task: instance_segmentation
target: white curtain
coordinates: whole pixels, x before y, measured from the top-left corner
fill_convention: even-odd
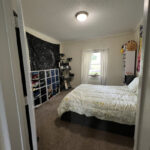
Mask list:
[[[81,74],[81,83],[84,84],[95,84],[106,85],[107,74],[108,58],[108,49],[101,49],[99,50],[93,50],[83,51],[82,54],[82,59]],[[89,76],[89,72],[91,60],[92,53],[94,53],[95,52],[99,52],[101,53],[100,66],[100,76],[94,76],[96,77]]]
[[[89,73],[90,65],[91,61],[92,51],[83,51],[82,54],[82,59],[81,74],[81,82],[82,84],[86,84],[89,83]]]
[[[99,64],[101,64],[100,68],[101,68],[100,84],[105,85],[106,85],[107,74],[108,64],[108,49],[102,49],[104,50],[100,50],[101,54],[101,63]]]

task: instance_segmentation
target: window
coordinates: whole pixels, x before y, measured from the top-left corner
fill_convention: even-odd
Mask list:
[[[91,57],[91,61],[89,71],[89,75],[92,76],[99,76],[100,74],[101,67],[100,69],[101,63],[100,65],[101,61],[101,53],[99,52],[95,52],[93,53],[92,53]]]

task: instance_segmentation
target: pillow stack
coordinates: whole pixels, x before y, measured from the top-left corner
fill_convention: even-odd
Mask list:
[[[138,89],[139,81],[139,77],[138,77],[134,78],[134,79],[128,86],[128,87],[132,92],[137,93],[138,93]]]

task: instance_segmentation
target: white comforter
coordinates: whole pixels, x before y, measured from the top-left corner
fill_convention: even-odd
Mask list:
[[[98,85],[82,84],[76,88],[64,97],[58,108],[58,113],[60,117],[64,113],[68,111],[76,112],[77,113],[82,115],[83,114],[87,116],[94,116],[99,119],[112,121],[124,124],[133,125],[135,124],[136,111],[137,101],[137,96],[135,93],[131,92],[127,86],[104,86]]]

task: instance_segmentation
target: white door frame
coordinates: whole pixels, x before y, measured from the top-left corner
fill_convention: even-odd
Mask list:
[[[0,106],[4,108],[0,110],[4,112],[0,115],[4,114],[1,121],[2,128],[4,123],[7,124],[8,130],[6,127],[1,133],[0,131],[0,136],[3,137],[2,134],[6,136],[2,139],[5,140],[9,146],[6,150],[10,148],[12,150],[17,150],[15,149],[24,150],[29,150],[29,141],[27,128],[27,124],[25,112],[25,98],[23,94],[23,90],[21,82],[21,73],[19,63],[19,59],[17,47],[17,43],[15,29],[15,25],[13,15],[13,11],[12,7],[11,2],[10,0],[0,0],[0,76],[1,84],[3,92],[3,98],[4,98],[1,102]],[[9,141],[10,138],[10,143]]]
[[[140,148],[140,144],[139,144],[141,139],[140,139],[142,127],[143,117],[143,113],[145,108],[146,96],[145,98],[146,92],[145,94],[146,88],[146,84],[148,84],[148,78],[145,77],[149,74],[148,71],[150,70],[149,65],[148,59],[150,59],[149,55],[150,47],[149,43],[150,41],[149,33],[150,31],[150,4],[149,0],[144,0],[144,9],[143,22],[144,20],[143,27],[144,28],[143,37],[142,48],[140,68],[141,69],[140,78],[139,88],[138,103],[138,108],[136,122],[135,134],[134,139],[135,139],[134,144],[134,150],[143,150],[141,149]]]
[[[30,70],[31,72],[30,65],[29,52],[28,47],[26,35],[25,29],[23,13],[21,0],[17,0],[17,6],[18,20],[18,24],[20,31],[21,42],[22,48],[23,59],[25,74],[26,83],[27,93],[27,103],[29,107],[29,112],[30,120],[31,130],[32,138],[33,150],[37,150],[38,149],[37,146],[37,139],[36,126],[35,117],[34,102],[32,93],[31,80]]]

